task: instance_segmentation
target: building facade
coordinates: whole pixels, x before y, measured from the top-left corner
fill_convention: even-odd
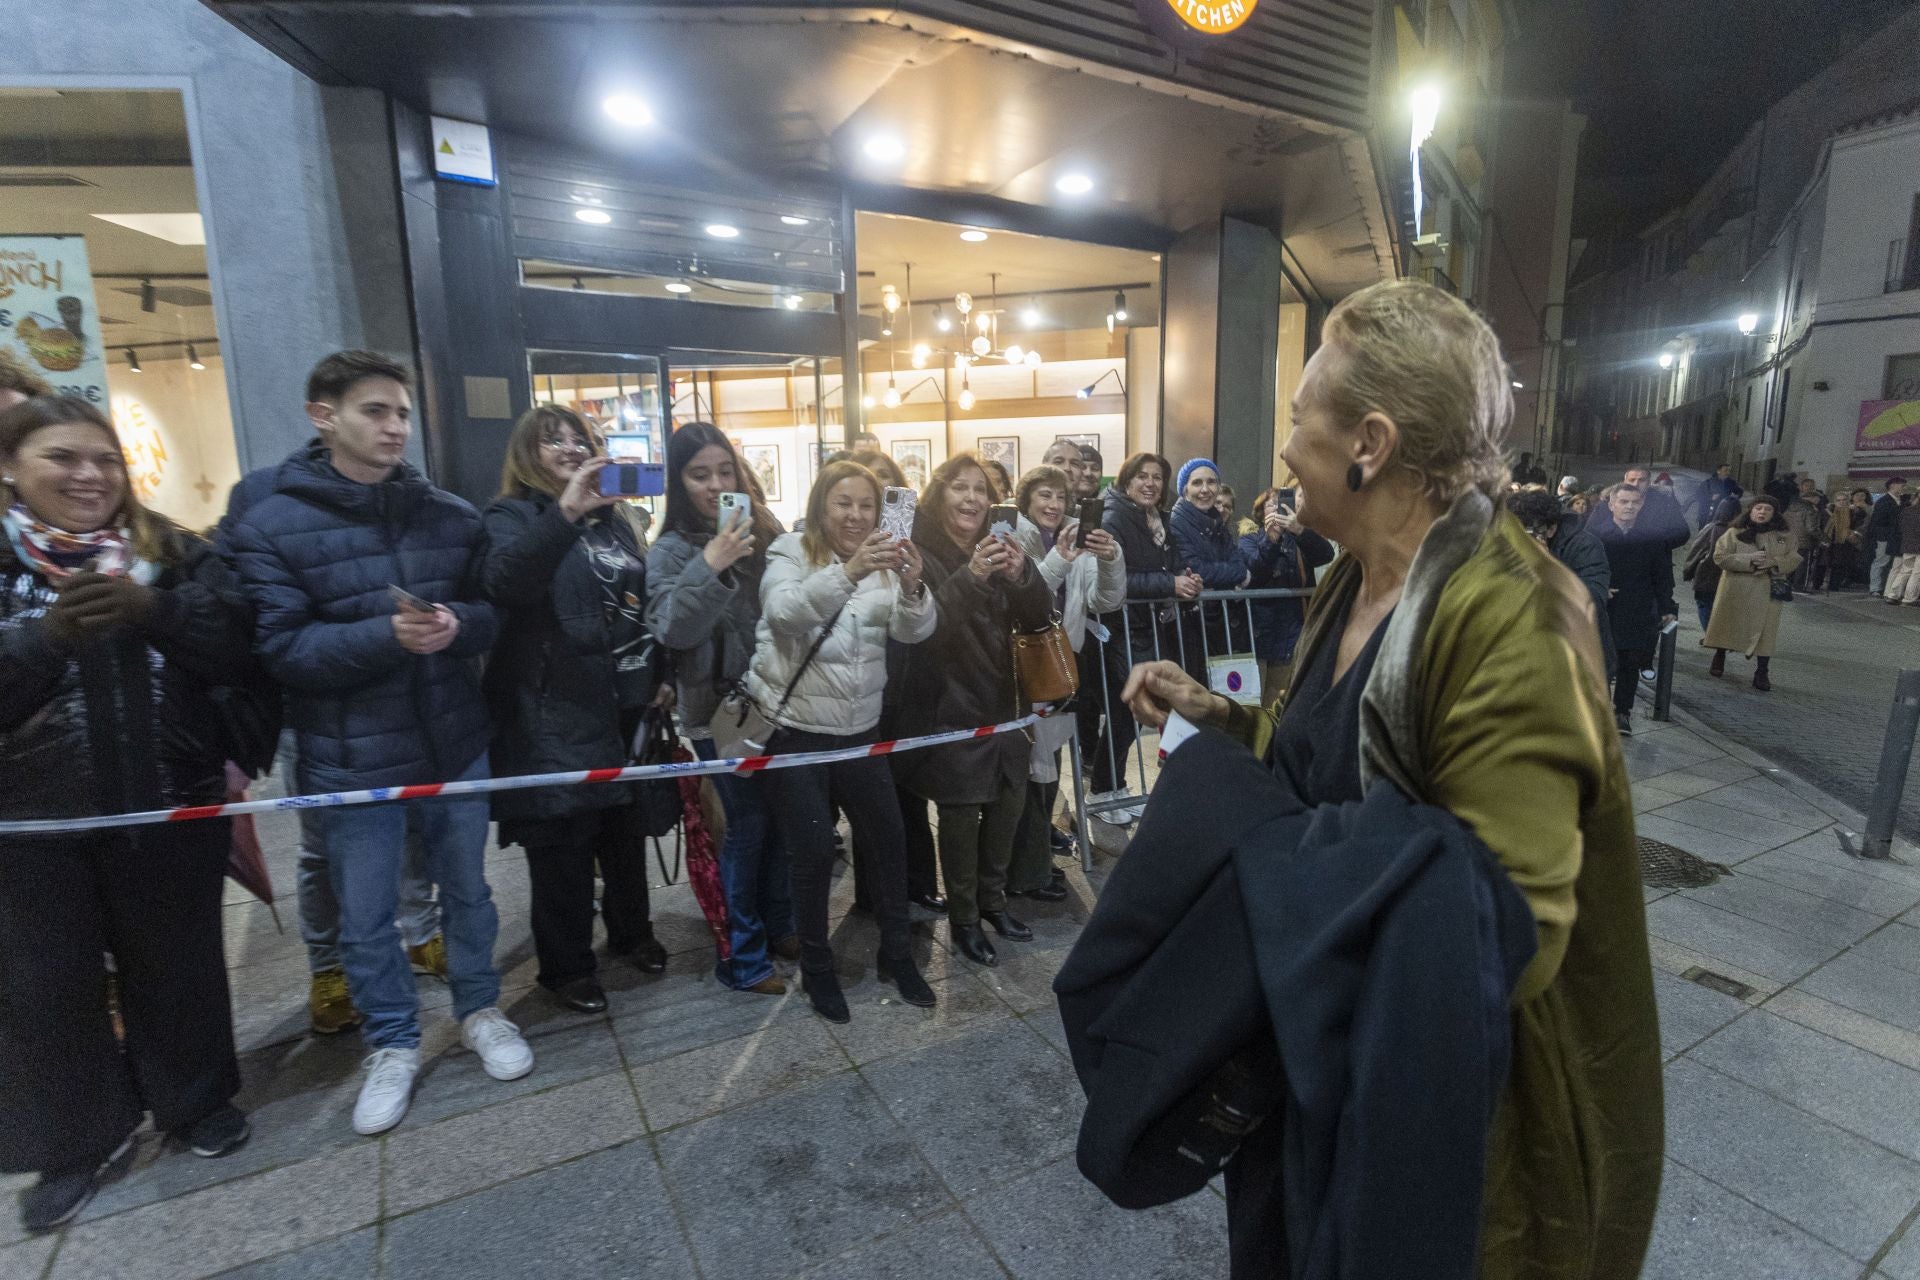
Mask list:
[[[1920,466],[1920,439],[1899,424],[1920,409],[1904,409],[1920,349],[1920,271],[1911,251],[1920,231],[1920,152],[1915,151],[1920,78],[1910,53],[1920,35],[1920,10],[1889,25],[1773,107],[1685,204],[1632,236],[1588,245],[1569,290],[1566,386],[1549,450],[1568,457],[1667,463],[1705,469],[1726,461],[1749,488],[1784,472],[1812,476],[1826,488]]]

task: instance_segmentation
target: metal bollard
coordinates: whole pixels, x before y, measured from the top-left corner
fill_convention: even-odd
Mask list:
[[[1661,633],[1658,647],[1652,718],[1658,722],[1671,721],[1671,700],[1677,641],[1677,625],[1669,624]]]
[[[1898,675],[1865,833],[1861,840],[1860,856],[1885,860],[1891,857],[1891,845],[1915,742],[1916,730],[1920,728],[1920,669],[1903,669]]]

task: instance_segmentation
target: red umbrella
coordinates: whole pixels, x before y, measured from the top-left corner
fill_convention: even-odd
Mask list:
[[[284,932],[284,927],[278,915],[273,888],[252,814],[233,817],[226,875],[268,906],[279,931]],[[229,761],[226,766],[227,800],[231,804],[248,799],[248,778]]]
[[[730,959],[731,949],[725,893],[719,874],[716,841],[702,802],[702,779],[697,777],[678,778],[682,807],[682,833],[685,865],[690,885],[710,927],[720,960]],[[684,745],[676,743],[674,757],[675,761],[690,761],[694,758]]]

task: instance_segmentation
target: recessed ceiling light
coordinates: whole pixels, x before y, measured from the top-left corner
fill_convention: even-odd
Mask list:
[[[621,125],[637,128],[651,126],[654,122],[654,116],[648,104],[635,95],[627,93],[617,93],[606,98],[603,102],[603,108],[607,115]]]
[[[1077,196],[1089,193],[1094,186],[1092,178],[1083,173],[1071,173],[1062,176],[1055,183],[1056,190],[1063,194]]]
[[[688,294],[692,292],[692,286],[684,281],[675,280],[666,283],[664,287],[668,292],[676,294]]]
[[[969,229],[960,232],[960,239],[970,243],[985,242],[988,238],[988,233],[978,229]]]
[[[606,225],[612,221],[611,215],[602,209],[590,208],[582,208],[575,211],[576,220],[595,225]]]
[[[780,220],[783,224],[794,227],[801,227],[809,225],[810,220],[806,218],[790,214],[788,215],[782,215]]]
[[[863,143],[862,150],[869,159],[884,163],[894,163],[904,159],[906,152],[905,144],[896,136],[889,134],[871,136]]]
[[[741,234],[739,229],[733,225],[722,223],[706,224],[705,231],[708,235],[716,238],[727,239],[737,238]]]
[[[183,213],[135,214],[92,214],[98,219],[178,245],[187,246],[203,246],[206,242],[203,220],[198,212]]]

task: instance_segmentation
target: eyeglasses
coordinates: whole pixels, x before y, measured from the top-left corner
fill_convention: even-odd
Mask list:
[[[566,437],[552,436],[543,439],[541,443],[542,447],[561,453],[588,453],[592,450],[587,443],[575,437]]]

